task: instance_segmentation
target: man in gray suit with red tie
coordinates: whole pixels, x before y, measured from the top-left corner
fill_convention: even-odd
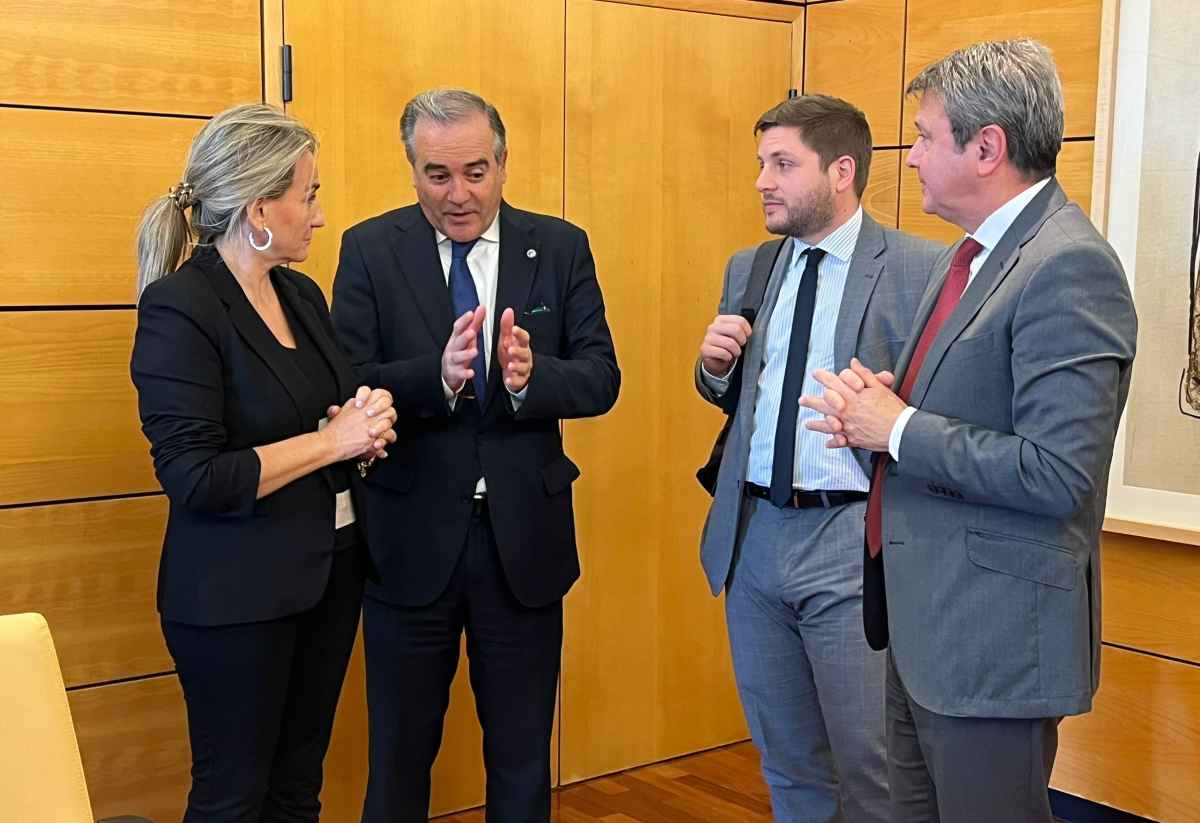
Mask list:
[[[884,656],[867,648],[861,633],[861,547],[870,455],[824,449],[824,438],[803,429],[798,399],[813,369],[843,367],[854,354],[877,369],[891,368],[903,346],[934,260],[943,247],[880,226],[860,208],[872,154],[871,132],[863,113],[840,99],[811,95],[785,101],[764,114],[755,127],[762,170],[757,181],[769,231],[785,238],[734,254],[727,268],[719,314],[707,331],[696,367],[696,386],[703,397],[733,414],[701,547],[702,562],[714,595],[724,589],[735,676],[752,736],[761,756],[775,819],[781,823],[886,822],[888,802],[883,743]],[[758,310],[754,326],[738,312],[749,304]]]
[[[943,259],[917,314],[916,330],[900,359],[898,395],[860,362],[839,374],[817,373],[825,391],[804,398],[801,404],[826,416],[807,425],[832,437],[832,444],[878,452],[867,509],[864,622],[872,648],[890,645],[886,729],[894,821],[1044,822],[1050,819],[1048,788],[1061,717],[1088,711],[1099,679],[1100,625],[1099,537],[1114,439],[1126,399],[1136,341],[1136,313],[1118,257],[1053,177],[1063,131],[1062,90],[1053,59],[1046,47],[1029,40],[975,44],[932,64],[911,82],[907,93],[919,96],[918,139],[907,160],[922,180],[924,211],[937,214],[969,233]]]

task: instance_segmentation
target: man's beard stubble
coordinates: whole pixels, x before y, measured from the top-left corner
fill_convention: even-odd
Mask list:
[[[773,234],[800,238],[814,234],[829,226],[835,215],[835,207],[832,186],[822,191],[813,191],[798,204],[788,206],[785,221],[767,221],[767,229]]]

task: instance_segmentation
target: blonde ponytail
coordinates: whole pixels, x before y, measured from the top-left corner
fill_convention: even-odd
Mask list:
[[[137,250],[138,264],[137,295],[139,296],[150,283],[174,271],[178,266],[186,247],[192,238],[191,230],[183,209],[178,204],[178,198],[169,193],[153,201],[144,212],[137,230]]]
[[[258,198],[273,199],[282,196],[292,183],[295,166],[305,153],[317,151],[317,140],[310,130],[291,116],[272,106],[254,103],[236,106],[214,116],[193,139],[182,182],[147,207],[137,230],[138,297],[150,283],[176,270],[189,243],[208,245],[228,232],[239,230],[244,222],[246,207]],[[190,221],[184,213],[190,209]]]

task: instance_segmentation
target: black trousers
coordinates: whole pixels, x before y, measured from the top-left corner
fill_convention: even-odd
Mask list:
[[[430,770],[441,743],[443,722],[458,661],[461,635],[466,630],[471,682],[484,735],[487,823],[546,823],[550,818],[550,746],[562,641],[562,603],[531,609],[518,602],[507,585],[486,511],[478,509],[469,528],[466,544],[446,591],[431,605],[409,609],[366,597],[364,601],[364,632],[370,736],[370,773],[362,820],[366,823],[423,823],[429,818]]]
[[[192,783],[183,823],[315,823],[319,819],[323,761],[329,742],[338,698],[357,631],[364,581],[364,561],[360,546],[336,552],[323,599],[309,611],[275,620],[219,627],[199,627],[163,620],[162,629],[177,669],[186,702],[193,762]]]

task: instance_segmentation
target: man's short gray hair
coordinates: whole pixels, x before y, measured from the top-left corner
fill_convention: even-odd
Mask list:
[[[485,115],[493,133],[493,151],[497,162],[502,162],[506,153],[506,130],[498,110],[480,96],[462,89],[438,89],[420,93],[407,103],[401,117],[400,126],[406,154],[410,164],[415,163],[415,154],[413,138],[416,127],[421,120],[429,120],[443,126],[455,124],[476,114]]]
[[[906,90],[907,95],[936,94],[942,103],[957,145],[960,150],[986,125],[997,124],[1006,134],[1009,158],[1015,167],[1031,179],[1041,178],[1054,172],[1064,133],[1063,94],[1053,55],[1043,44],[1028,38],[977,43],[958,50],[926,68],[911,81]]]

